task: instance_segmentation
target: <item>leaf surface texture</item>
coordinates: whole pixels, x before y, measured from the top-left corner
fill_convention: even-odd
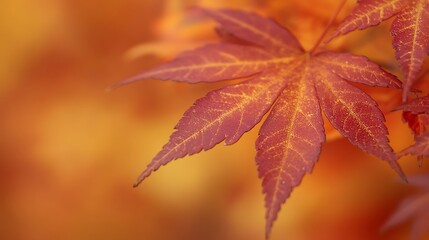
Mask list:
[[[167,143],[138,178],[136,186],[154,171],[173,160],[209,149],[223,141],[227,144],[233,144],[246,132],[251,129],[268,113],[267,117],[260,130],[256,145],[257,153],[256,160],[265,196],[266,216],[266,236],[269,236],[272,226],[282,205],[307,173],[311,172],[320,154],[322,145],[325,140],[322,115],[322,110],[333,126],[354,144],[363,150],[384,160],[400,175],[404,177],[388,141],[384,118],[375,101],[362,91],[348,83],[353,82],[374,86],[401,88],[401,83],[397,78],[366,58],[349,54],[324,51],[308,52],[303,49],[293,34],[273,20],[251,13],[233,10],[212,10],[202,9],[204,13],[211,17],[219,24],[218,31],[224,39],[222,43],[208,45],[180,55],[177,59],[136,76],[119,84],[125,84],[148,78],[194,83],[199,82],[211,82],[246,77],[250,79],[211,92],[195,102],[193,106],[185,112]]]

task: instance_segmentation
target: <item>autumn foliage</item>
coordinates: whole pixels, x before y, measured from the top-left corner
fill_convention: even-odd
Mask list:
[[[260,240],[267,234],[270,240],[393,239],[429,239],[428,139],[429,62],[427,58],[427,1],[407,0],[347,0],[144,0],[104,1],[100,0],[14,0],[0,2],[0,239],[51,239]],[[131,84],[106,93],[106,88],[126,78]],[[131,185],[142,170],[144,181],[135,189]],[[401,169],[408,182],[400,177]]]
[[[391,27],[392,42],[396,58],[400,64],[404,78],[403,77],[404,84],[403,101],[405,101],[412,85],[416,81],[425,56],[429,53],[429,2],[425,0],[360,0],[358,5],[340,25],[331,38],[344,34],[357,29],[364,29],[376,25],[385,20],[393,16],[395,17]]]
[[[265,196],[266,218],[266,237],[268,238],[281,206],[306,174],[311,172],[325,141],[322,112],[333,126],[352,143],[364,151],[384,160],[406,181],[406,177],[397,162],[397,156],[389,144],[384,115],[372,98],[351,83],[357,83],[375,87],[404,88],[401,100],[405,101],[417,77],[429,48],[429,3],[423,0],[417,1],[399,0],[393,1],[380,0],[376,1],[359,1],[358,5],[331,35],[328,41],[352,31],[376,25],[390,17],[396,16],[392,25],[393,45],[404,76],[404,85],[393,75],[363,56],[325,50],[319,47],[326,30],[311,49],[306,50],[289,30],[273,20],[249,12],[226,9],[217,10],[197,9],[201,13],[216,21],[221,41],[182,53],[175,60],[146,71],[119,83],[115,87],[150,78],[192,83],[211,82],[234,79],[243,79],[242,81],[210,92],[185,112],[167,143],[138,178],[135,187],[157,169],[175,159],[210,149],[222,141],[227,145],[234,144],[246,132],[250,130],[267,115],[260,129],[256,145],[256,161]],[[420,117],[413,119],[404,117],[409,122],[416,134],[416,144],[402,151],[399,156],[407,154],[428,156],[429,136]],[[420,98],[397,108],[413,114],[428,114],[427,98]]]

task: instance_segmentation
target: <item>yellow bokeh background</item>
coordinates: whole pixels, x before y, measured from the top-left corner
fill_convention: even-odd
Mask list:
[[[237,239],[264,239],[264,202],[254,160],[257,128],[246,134],[233,146],[218,145],[212,150],[178,160],[156,172],[137,189],[132,188],[133,181],[167,141],[182,113],[198,98],[228,82],[209,84],[188,84],[147,80],[108,93],[104,90],[113,83],[172,58],[176,53],[216,40],[212,22],[192,13],[192,6],[229,7],[258,12],[275,18],[294,32],[308,50],[316,40],[339,2],[332,0],[315,1],[209,0],[132,0],[117,1],[51,0],[9,0],[0,3],[0,239],[154,239],[158,240]],[[382,233],[378,230],[409,190],[384,162],[362,152],[341,137],[327,124],[328,141],[312,174],[307,176],[285,204],[274,227],[271,239],[402,239],[408,235],[408,225]],[[369,56],[393,72],[399,73],[387,36],[389,24],[385,23],[377,28],[351,34],[334,41],[327,46]],[[386,115],[392,145],[397,152],[412,143],[412,136],[402,121],[399,112]],[[372,94],[387,110],[391,109],[400,93],[394,90],[370,90]],[[412,156],[399,160],[407,174],[423,173],[428,167],[419,169]],[[355,4],[349,1],[338,18],[343,18]]]

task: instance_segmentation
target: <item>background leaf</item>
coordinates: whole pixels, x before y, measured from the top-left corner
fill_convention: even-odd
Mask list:
[[[377,25],[381,22],[395,15],[391,28],[391,32],[393,37],[392,43],[395,51],[396,58],[400,64],[403,73],[404,89],[402,98],[405,103],[409,92],[412,86],[418,77],[418,73],[421,69],[424,58],[429,52],[429,3],[424,0],[414,0],[410,1],[406,0],[381,0],[369,1],[365,0],[359,2],[357,6],[349,15],[338,27],[328,40],[329,41],[338,36],[358,29],[362,30],[371,26]]]

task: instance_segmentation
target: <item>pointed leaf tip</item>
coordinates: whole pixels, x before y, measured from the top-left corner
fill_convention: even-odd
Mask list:
[[[133,185],[134,188],[138,187],[143,181],[143,180],[147,178],[150,174],[146,174],[147,170],[145,170],[145,171],[141,173]]]
[[[133,76],[124,80],[118,81],[120,82],[115,83],[106,89],[107,92],[110,92],[114,90],[119,88],[137,81],[142,80],[145,78],[144,74],[139,74],[135,76]]]
[[[146,178],[150,176],[152,172],[157,171],[161,166],[166,164],[166,163],[158,165],[156,165],[156,162],[152,161],[152,162],[148,164],[146,168],[138,177],[133,185],[133,187],[136,187],[142,183]]]
[[[396,164],[393,164],[393,167],[391,163],[392,168],[395,170],[395,171],[405,183],[408,183],[408,180],[405,174],[399,164],[395,161]]]

